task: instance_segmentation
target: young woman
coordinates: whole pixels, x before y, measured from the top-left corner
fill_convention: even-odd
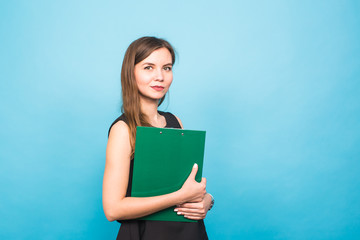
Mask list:
[[[123,114],[112,123],[109,130],[103,186],[103,206],[106,217],[110,221],[116,220],[122,223],[117,238],[122,240],[135,239],[150,239],[154,240],[169,239],[199,240],[208,239],[203,220],[214,202],[212,196],[206,192],[206,181],[204,177],[199,184],[195,179],[198,166],[195,164],[188,178],[179,190],[165,195],[150,197],[131,197],[131,193],[133,162],[136,132],[136,126],[144,126],[164,128],[183,128],[180,119],[168,112],[158,111],[158,107],[163,101],[173,79],[172,67],[175,61],[175,55],[172,46],[165,40],[153,37],[144,37],[134,41],[127,50],[124,57],[121,74],[122,94],[123,105],[122,110]],[[193,222],[173,222],[136,220],[136,219],[173,206],[175,211],[187,218],[199,221]]]

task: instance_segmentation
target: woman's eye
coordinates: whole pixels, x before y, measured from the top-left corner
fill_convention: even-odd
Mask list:
[[[171,71],[172,68],[170,67],[164,67],[164,70],[169,71]]]
[[[143,69],[150,70],[152,69],[152,66],[147,66]]]

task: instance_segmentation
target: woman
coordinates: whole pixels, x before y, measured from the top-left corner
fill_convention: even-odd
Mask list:
[[[121,224],[117,239],[152,239],[156,240],[165,239],[208,239],[203,220],[214,202],[212,196],[206,192],[206,181],[204,177],[199,184],[195,179],[197,168],[196,163],[189,176],[179,191],[159,196],[138,198],[130,196],[131,191],[133,162],[136,132],[136,126],[183,128],[180,119],[170,113],[158,111],[158,107],[163,101],[173,79],[172,68],[175,61],[175,55],[172,46],[165,40],[153,37],[144,37],[134,41],[127,50],[124,57],[121,74],[122,94],[123,104],[122,108],[123,114],[113,122],[109,130],[103,186],[103,204],[105,215],[109,221],[118,220]],[[147,221],[136,219],[173,206],[177,206],[173,209],[188,219],[199,220],[191,223],[183,222]]]

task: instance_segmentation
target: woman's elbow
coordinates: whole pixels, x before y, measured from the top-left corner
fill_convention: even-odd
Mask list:
[[[125,218],[123,211],[116,211],[112,209],[105,210],[104,208],[104,210],[105,216],[108,221],[112,222],[118,220],[125,220],[126,216]]]
[[[115,216],[113,216],[115,215],[109,212],[105,211],[104,214],[105,212],[105,216],[108,221],[112,222],[116,220],[117,220]]]
[[[112,222],[116,220],[122,220],[120,216],[119,217],[117,213],[116,215],[113,211],[104,211],[106,219],[111,222]]]

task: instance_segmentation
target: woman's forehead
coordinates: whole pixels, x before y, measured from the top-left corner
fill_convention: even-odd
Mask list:
[[[147,57],[142,61],[139,63],[146,63],[144,62],[154,63],[171,64],[172,62],[172,58],[171,54],[167,48],[161,48],[154,51]]]

